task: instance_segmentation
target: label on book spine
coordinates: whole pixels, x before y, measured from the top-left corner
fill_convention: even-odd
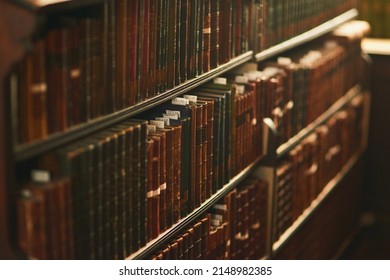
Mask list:
[[[159,121],[163,121],[166,126],[169,126],[170,124],[170,118],[166,117],[156,117],[156,120]]]
[[[167,184],[165,183],[160,185],[160,190],[166,190]]]
[[[168,110],[166,110],[166,114],[169,115],[177,115],[180,119],[181,116],[180,111]]]
[[[237,85],[236,88],[237,93],[240,94],[244,94],[245,90],[245,86],[243,85]]]
[[[235,78],[235,82],[238,83],[247,83],[249,79],[247,78],[249,77],[243,76],[236,76]]]
[[[227,85],[227,79],[222,77],[216,77],[218,78],[214,78],[213,82],[214,84]]]
[[[185,106],[189,104],[189,100],[188,100],[184,98],[177,97],[173,99],[172,102],[173,105],[178,105]]]
[[[158,120],[150,120],[150,124],[153,125],[155,125],[157,129],[164,129],[165,125],[164,121]]]
[[[177,115],[173,115],[163,114],[163,117],[175,120],[178,120],[179,119]]]
[[[154,132],[156,132],[157,128],[156,129],[156,125],[149,124],[151,125],[147,125],[147,133]]]
[[[48,171],[44,170],[32,170],[31,173],[31,178],[33,182],[38,183],[46,183],[50,182],[50,173]]]
[[[184,95],[184,98],[190,100],[188,101],[196,103],[197,101],[197,96],[193,95]]]

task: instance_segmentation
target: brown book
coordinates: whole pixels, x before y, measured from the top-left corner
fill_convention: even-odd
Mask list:
[[[207,172],[206,179],[206,198],[212,197],[213,189],[213,165],[214,155],[213,151],[214,139],[214,100],[210,99],[211,98],[198,97],[198,101],[206,102],[207,118],[207,128],[203,130],[205,135],[204,138],[205,142],[207,142],[207,148],[206,146],[207,154],[204,156],[208,157],[205,159]]]
[[[183,237],[178,237],[176,241],[178,245],[177,252],[177,260],[183,260]]]
[[[172,223],[176,223],[180,220],[181,214],[181,169],[181,156],[182,148],[181,150],[182,126],[173,126],[173,163],[172,167],[173,171],[173,176],[172,183],[173,181],[172,196]]]
[[[128,58],[126,62],[126,66],[128,75],[127,80],[129,92],[127,96],[128,101],[124,102],[130,106],[135,104],[138,99],[139,90],[137,80],[137,73],[138,59],[137,61],[138,53],[138,26],[139,8],[138,10],[139,1],[129,1],[127,7],[128,11],[127,24],[127,34],[126,36],[127,40],[126,47],[126,51]]]
[[[127,54],[128,46],[127,48],[128,39],[127,41],[128,30],[127,32],[128,24],[128,11],[129,0],[120,0],[117,5],[116,24],[117,42],[116,46],[117,48],[116,52],[117,70],[117,81],[116,110],[119,110],[128,106],[128,101],[129,101],[127,97],[128,87],[127,81],[128,77],[127,68],[127,59],[128,53]]]
[[[49,128],[49,133],[64,131],[68,126],[68,110],[67,106],[69,97],[69,90],[68,86],[69,82],[69,36],[70,30],[67,28],[63,28],[59,29],[55,29],[48,32],[46,38],[46,53],[48,69],[47,74],[47,98],[48,106]]]
[[[232,21],[231,9],[232,1],[228,0],[228,1],[219,0],[219,6],[220,8],[218,22],[220,34],[219,41],[218,43],[220,47],[220,54],[218,58],[218,62],[220,65],[226,63],[230,59],[231,47],[231,19]]]
[[[160,131],[164,131],[166,134],[166,193],[165,191],[166,197],[165,201],[166,205],[165,220],[166,229],[171,227],[174,224],[173,217],[174,190],[174,145],[175,141],[174,136],[174,128],[170,127],[166,127]]]
[[[32,53],[28,54],[24,61],[24,62],[21,80],[25,82],[21,82],[20,102],[21,106],[19,110],[20,114],[21,140],[28,142],[44,138],[48,135],[48,93],[47,91],[48,87],[46,69],[45,44],[43,40],[38,40],[35,44]]]
[[[154,145],[154,141],[152,138],[148,137],[147,144],[147,180],[148,178],[147,185],[147,240],[149,241],[153,239],[153,235],[155,229],[153,228],[156,223],[155,218],[156,213],[154,213],[153,200],[153,173],[154,169],[153,167]]]
[[[44,202],[42,197],[36,197],[28,191],[25,191],[21,198],[18,199],[17,207],[18,209],[18,239],[20,248],[30,257],[36,259],[48,259],[47,252],[47,241],[45,229],[46,229],[46,211]]]
[[[193,260],[194,258],[194,228],[190,228],[187,230],[188,236],[188,258],[189,260]]]
[[[210,219],[208,215],[201,220],[201,259],[208,260],[209,258],[209,253],[208,249],[209,245],[209,237],[210,223]]]
[[[220,41],[220,35],[219,16],[220,10],[219,1],[217,1],[213,3],[210,2],[210,54],[210,69],[213,69],[217,67],[219,63]]]
[[[203,36],[203,60],[202,58],[203,71],[204,73],[210,70],[210,48],[211,40],[210,42],[211,36],[211,1],[209,0],[204,0],[204,15]]]
[[[159,222],[158,220],[160,232],[164,232],[167,228],[166,223],[166,200],[167,174],[166,163],[167,165],[166,156],[166,132],[159,130],[149,134],[160,138],[160,147],[159,164],[160,168],[159,175],[159,179],[160,179],[158,188],[160,193],[159,196],[159,206],[158,210],[159,216]]]
[[[193,258],[194,260],[198,260],[201,259],[202,247],[202,224],[200,221],[193,226]]]
[[[190,238],[190,234],[187,232],[186,232],[182,235],[183,241],[183,260],[189,260],[190,258],[189,254],[189,250],[190,244],[189,245]]]

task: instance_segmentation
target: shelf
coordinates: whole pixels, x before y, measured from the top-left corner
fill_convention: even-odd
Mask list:
[[[277,157],[280,158],[286,154],[299,144],[300,142],[310,134],[319,126],[326,122],[333,115],[347,104],[356,96],[361,92],[361,85],[356,85],[351,89],[342,97],[335,103],[326,111],[315,120],[286,142],[278,147],[277,151]]]
[[[311,204],[284,233],[280,236],[279,240],[274,243],[272,247],[273,255],[277,253],[282,247],[302,226],[315,212],[319,207],[322,203],[331,193],[348,173],[355,165],[363,153],[365,147],[361,147],[349,160],[338,173],[324,188],[317,198],[313,200]]]
[[[48,138],[31,143],[16,146],[14,150],[14,158],[16,162],[22,161],[76,140],[115,124],[134,116],[153,107],[169,100],[177,96],[187,92],[220,75],[252,59],[253,52],[249,51],[212,70],[202,74],[195,78],[187,81],[172,89],[128,108],[122,110],[99,118],[71,128],[65,131],[51,135]]]
[[[358,13],[357,9],[352,9],[320,25],[308,31],[269,48],[255,55],[256,61],[258,62],[279,54],[317,38],[333,30],[344,23],[357,17]]]
[[[146,246],[142,248],[138,251],[126,258],[127,260],[134,259],[142,259],[152,253],[162,245],[168,242],[180,232],[193,222],[203,214],[213,205],[220,199],[233,189],[252,172],[262,160],[262,156],[230,180],[230,182],[217,192],[211,197],[203,203],[200,207],[196,209],[190,214],[171,227],[171,228],[159,235],[159,237],[154,240],[150,241]]]

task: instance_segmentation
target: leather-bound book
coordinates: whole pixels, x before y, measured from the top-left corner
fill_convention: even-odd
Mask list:
[[[32,52],[27,55],[21,68],[20,75],[20,87],[19,100],[20,107],[19,112],[20,142],[28,142],[44,138],[48,135],[48,94],[47,89],[48,87],[46,69],[45,42],[42,39],[35,42]]]
[[[153,167],[154,145],[154,141],[152,138],[148,137],[147,144],[147,179],[148,177],[147,186],[147,237],[147,241],[149,241],[153,239],[152,234],[153,236],[153,227],[155,223],[155,214],[153,210],[153,170],[154,172]]]
[[[184,247],[183,242],[184,240],[182,236],[181,236],[176,239],[176,241],[178,246],[177,251],[177,260],[183,260],[183,249],[184,251],[183,245]]]
[[[67,107],[69,96],[68,84],[69,82],[69,69],[68,67],[69,63],[68,59],[69,33],[69,29],[65,28],[55,29],[51,30],[47,33],[45,46],[46,50],[47,65],[48,69],[47,74],[47,98],[48,106],[49,132],[51,133],[65,130],[68,126]]]
[[[220,10],[219,1],[216,1],[213,3],[210,2],[210,57],[210,69],[212,69],[216,68],[219,64],[220,43],[220,35],[219,16]]]
[[[127,41],[128,31],[127,32],[128,24],[128,11],[129,0],[120,0],[117,5],[116,24],[117,42],[116,46],[117,48],[116,52],[117,70],[117,84],[116,107],[118,110],[127,107],[128,105],[129,98],[126,96],[129,91],[127,87],[127,79],[128,75],[127,70],[127,47],[128,39]]]
[[[190,15],[189,17],[190,9],[190,1],[188,0],[180,0],[181,2],[181,12],[180,35],[180,65],[181,81],[184,81],[189,79],[188,72],[188,67],[187,62],[189,58],[188,50],[190,33],[189,28]]]
[[[158,210],[159,221],[157,221],[159,230],[161,233],[167,229],[166,222],[166,191],[167,183],[166,176],[167,178],[166,161],[166,132],[160,130],[156,130],[158,131],[149,134],[160,139],[160,153],[158,157],[159,161],[159,165],[160,169],[158,173],[159,181],[158,185],[159,195],[159,205]]]
[[[182,1],[180,0],[176,0],[175,3],[175,7],[176,11],[175,16],[176,16],[175,23],[175,60],[174,67],[175,71],[174,78],[175,76],[174,84],[175,86],[180,84],[180,83],[184,82],[184,78],[182,77],[181,66],[181,48],[185,48],[185,46],[181,45],[181,23]]]
[[[203,33],[203,53],[202,64],[203,72],[206,72],[210,70],[210,59],[211,61],[210,54],[210,48],[211,40],[210,42],[211,36],[211,1],[209,0],[204,0],[204,15],[203,20],[204,18]]]
[[[182,132],[182,128],[179,124],[178,126],[173,126],[173,166],[172,164],[173,173],[172,204],[172,220],[173,224],[178,222],[181,217],[181,163],[182,165],[181,158],[181,153],[182,151],[181,146]]]
[[[189,241],[189,234],[190,233],[186,232],[182,234],[183,242],[183,260],[187,260],[191,259],[189,257],[189,246],[190,248]]]
[[[201,259],[208,260],[209,258],[209,253],[208,249],[209,245],[209,237],[210,223],[210,219],[208,215],[207,216],[201,219]]]
[[[202,224],[201,222],[197,222],[193,227],[193,258],[194,260],[198,260],[201,259],[202,247]]]
[[[214,139],[214,101],[210,99],[204,98],[198,98],[198,101],[205,102],[206,106],[206,112],[204,116],[205,119],[207,114],[207,121],[206,119],[207,126],[203,129],[204,136],[203,138],[205,146],[206,154],[204,155],[205,159],[204,159],[206,171],[205,180],[206,178],[206,192],[205,199],[211,197],[213,190],[213,161],[214,157],[213,153]]]
[[[48,259],[46,246],[47,242],[45,228],[46,230],[46,215],[47,215],[44,202],[42,197],[36,197],[30,192],[27,190],[22,193],[17,202],[18,226],[18,242],[21,249],[30,257],[36,259]]]

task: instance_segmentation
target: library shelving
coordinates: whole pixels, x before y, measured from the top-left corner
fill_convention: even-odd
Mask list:
[[[1,153],[0,158],[0,214],[0,247],[3,248],[0,257],[6,259],[29,258],[20,250],[17,239],[17,215],[16,202],[19,190],[16,184],[16,178],[22,170],[18,170],[27,162],[33,161],[41,155],[82,140],[88,136],[146,112],[179,96],[191,92],[213,80],[249,62],[261,63],[331,32],[341,25],[357,17],[358,13],[353,1],[348,2],[329,18],[324,15],[314,21],[317,26],[311,26],[309,21],[297,29],[299,34],[286,32],[285,38],[281,34],[286,31],[280,31],[281,41],[270,46],[262,42],[266,35],[262,34],[260,42],[253,43],[249,37],[246,47],[240,48],[243,52],[230,55],[228,60],[195,75],[155,95],[120,109],[72,126],[64,130],[51,133],[39,139],[23,143],[14,140],[15,118],[9,105],[13,96],[17,95],[17,88],[11,86],[5,87],[4,81],[8,74],[3,73],[0,101],[2,112],[0,124],[0,133],[8,136],[0,140]],[[290,151],[317,128],[350,103],[352,99],[363,91],[360,85],[356,85],[321,115],[285,143],[280,145],[276,126],[269,117],[261,121],[262,131],[262,155],[240,171],[199,206],[143,246],[124,258],[129,259],[143,259],[149,256],[208,211],[214,205],[251,174],[267,174],[269,184],[267,238],[265,259],[272,258],[276,251],[293,236],[294,231],[312,215],[315,215],[315,209],[321,202],[337,185],[365,149],[364,145],[329,183],[308,208],[277,241],[273,237],[275,204],[276,162]],[[80,8],[84,9],[112,1],[84,0],[86,1],[10,1],[3,4],[6,12],[12,13],[19,8],[37,20],[39,29],[44,28],[46,22],[52,15],[57,16],[62,13],[70,14]],[[267,5],[276,1],[242,1],[258,9],[259,16],[266,12]],[[342,1],[333,1],[330,5],[319,2],[313,10],[305,9],[306,16],[324,6],[341,5]],[[292,23],[276,21],[271,27],[276,32],[286,24]],[[287,12],[287,7],[279,7],[272,12]],[[267,22],[262,22],[263,26],[259,28],[259,32],[265,32]],[[199,6],[207,1],[196,1]],[[310,5],[311,1],[303,1],[305,5]],[[253,35],[249,30],[247,36]],[[9,24],[13,22],[8,18]],[[233,5],[230,0],[228,5]],[[2,59],[4,54],[0,53]]]

